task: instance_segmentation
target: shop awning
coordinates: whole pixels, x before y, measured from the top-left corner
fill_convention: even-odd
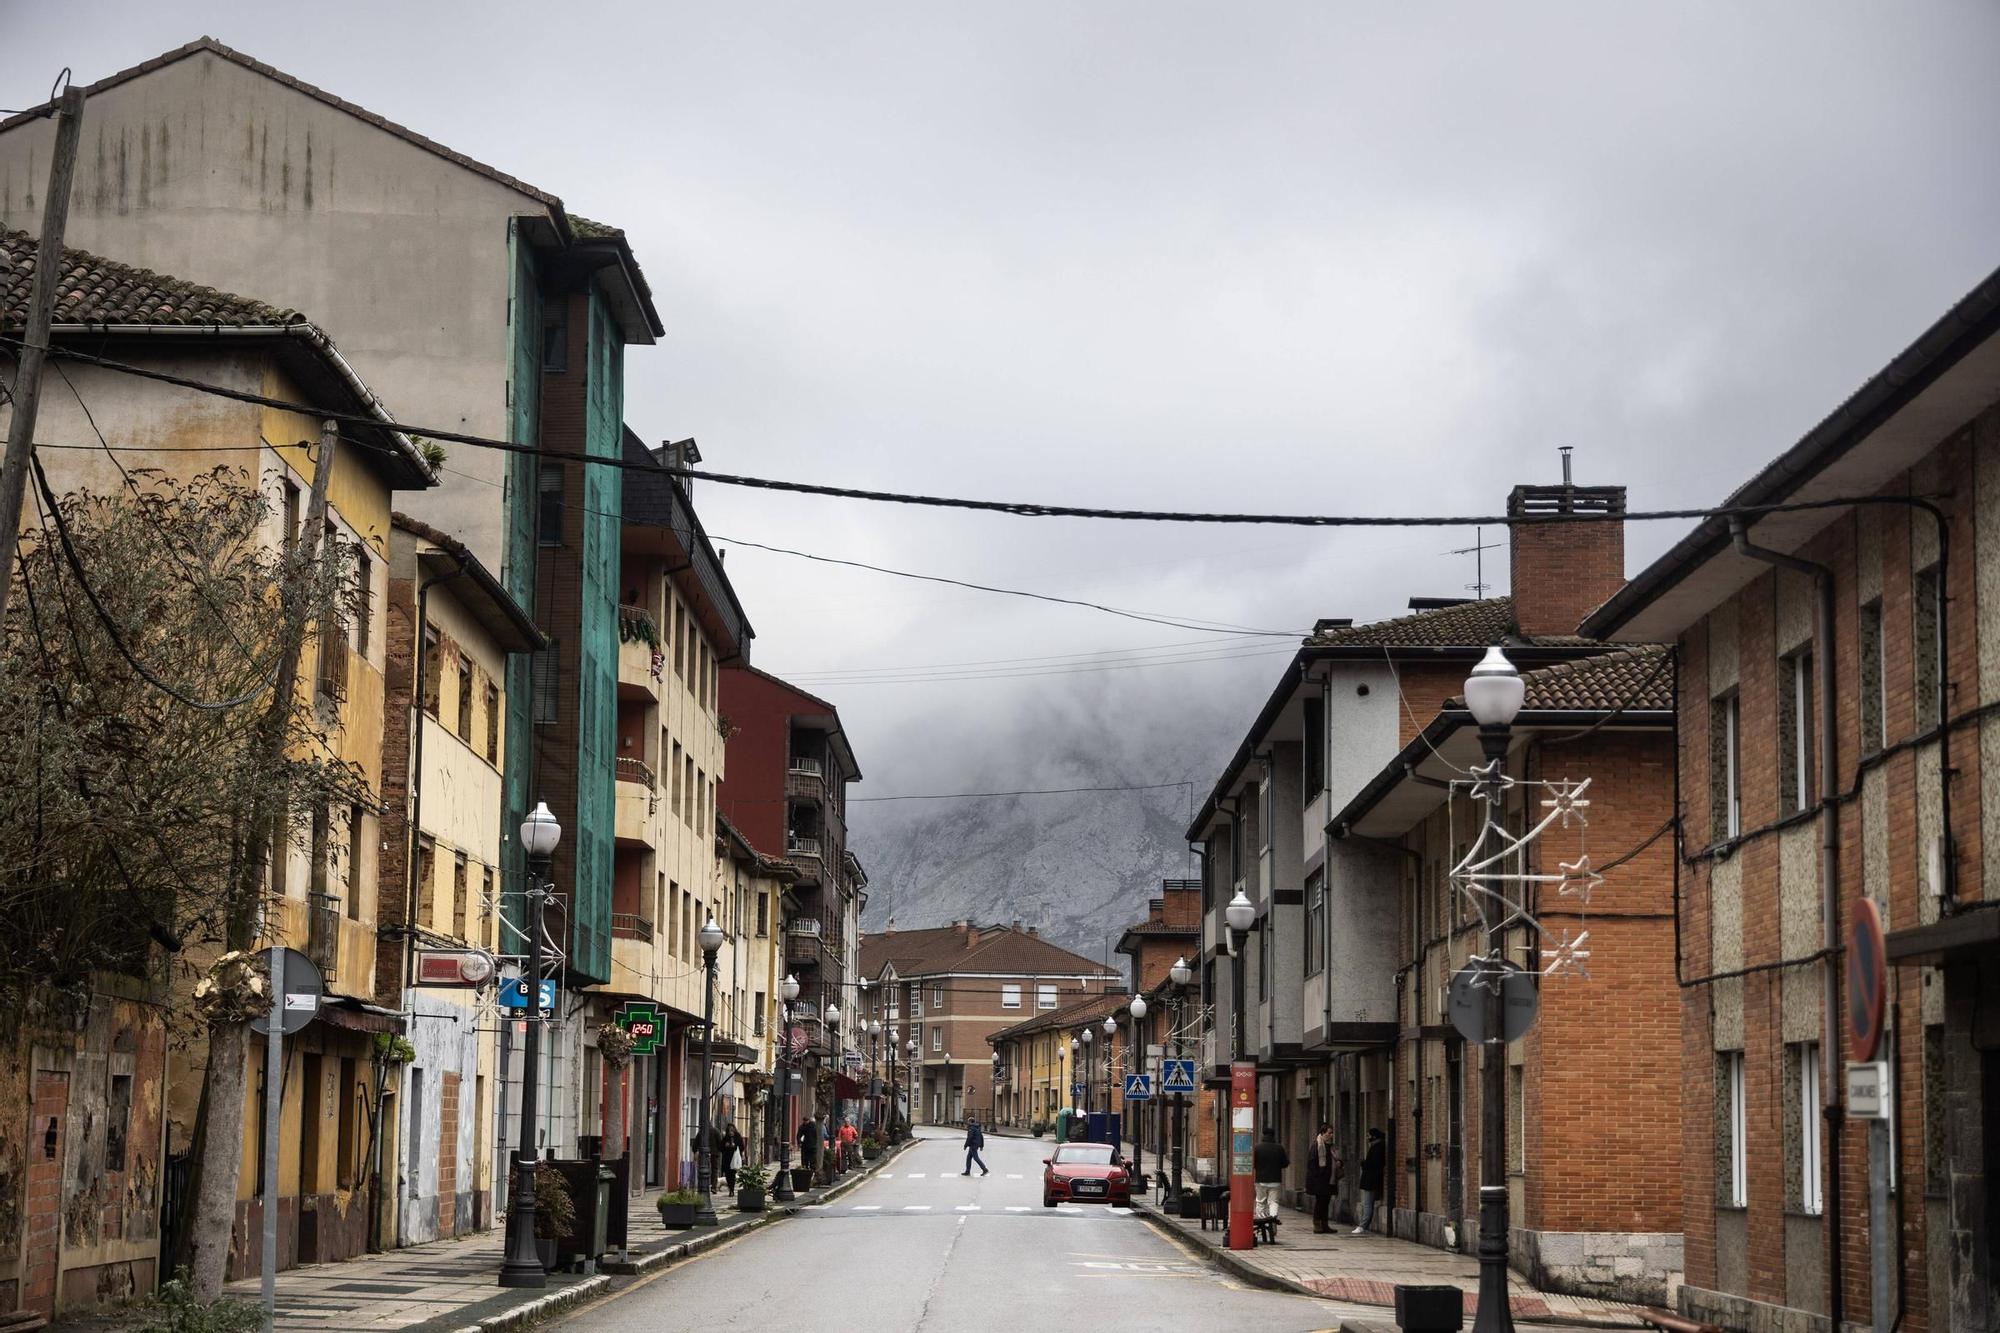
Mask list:
[[[844,1075],[836,1074],[834,1079],[836,1096],[843,1099],[860,1099],[867,1095],[860,1082]]]
[[[328,994],[323,999],[317,1015],[318,1021],[345,1030],[368,1033],[396,1033],[403,1030],[403,1015],[398,1011],[384,1008],[352,997]]]

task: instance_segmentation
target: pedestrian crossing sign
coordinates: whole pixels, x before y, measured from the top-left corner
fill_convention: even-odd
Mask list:
[[[1162,1085],[1162,1091],[1171,1094],[1193,1094],[1196,1089],[1194,1072],[1195,1062],[1193,1058],[1171,1058],[1164,1061],[1165,1070]]]
[[[1153,1098],[1151,1074],[1131,1073],[1124,1076],[1124,1098],[1128,1101],[1138,1101],[1149,1100]]]

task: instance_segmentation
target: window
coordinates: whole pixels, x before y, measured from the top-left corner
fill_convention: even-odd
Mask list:
[[[1718,1205],[1739,1208],[1747,1207],[1748,1183],[1747,1179],[1746,1110],[1743,1051],[1720,1051],[1717,1057],[1718,1145]]]
[[[932,1004],[934,1012],[942,1012],[945,1005],[945,991],[942,982],[933,983],[932,994]]]
[[[1741,835],[1740,699],[1733,691],[1712,701],[1710,737],[1711,761],[1711,842],[1723,842]]]
[[[372,566],[363,543],[357,542],[352,547],[355,561],[355,582],[352,601],[354,620],[354,647],[357,654],[365,658],[370,648],[372,628]]]
[[[768,1007],[767,994],[763,991],[756,991],[755,995],[753,1015],[753,1036],[763,1036],[766,1030],[766,1011]]]
[[[1020,1009],[1022,1002],[1022,986],[1017,983],[1003,983],[1001,989],[1001,1008],[1006,1009]]]
[[[542,369],[545,373],[566,374],[568,367],[569,341],[567,302],[561,299],[550,301],[544,308]]]
[[[1304,975],[1308,977],[1318,975],[1324,966],[1326,942],[1324,936],[1326,915],[1324,875],[1322,870],[1315,870],[1308,878],[1305,893]]]
[[[335,701],[344,696],[347,677],[348,629],[339,610],[331,608],[318,627],[318,647],[316,655],[316,693],[323,701]],[[329,552],[335,539],[333,523],[329,522],[325,539]]]
[[[1819,1049],[1817,1043],[1790,1043],[1786,1048],[1786,1079],[1790,1093],[1785,1110],[1786,1170],[1787,1193],[1790,1204],[1801,1212],[1816,1214],[1823,1211]]]
[[[1944,718],[1943,646],[1940,636],[1942,621],[1942,587],[1937,566],[1933,565],[1915,574],[1912,603],[1916,728],[1921,733],[1937,727]]]
[[[677,742],[672,744],[669,774],[671,785],[670,805],[675,817],[685,820],[683,803],[685,796],[682,772],[682,746]]]
[[[466,855],[462,852],[455,854],[452,907],[452,935],[454,939],[465,940],[468,903],[468,864]]]
[[[501,706],[499,688],[489,681],[484,692],[485,716],[485,755],[488,762],[497,766],[500,761],[499,747]]]
[[[1780,811],[1788,816],[1809,809],[1813,801],[1813,726],[1814,722],[1813,655],[1806,648],[1780,658],[1778,678]]]
[[[296,548],[300,522],[300,491],[295,483],[287,478],[282,484],[283,547],[288,558]]]
[[[681,924],[680,895],[677,882],[669,881],[666,897],[666,919],[667,930],[666,939],[670,954],[676,957],[680,956],[680,940]]]
[[[547,725],[557,722],[559,715],[559,664],[557,656],[557,646],[552,639],[549,647],[534,653],[531,671],[532,679],[532,719],[535,724]]]
[[[1302,800],[1309,803],[1325,786],[1326,733],[1323,700],[1317,695],[1307,695],[1302,704],[1304,730],[1303,745],[1303,783]]]
[[[469,659],[461,655],[457,662],[457,730],[459,737],[469,745],[472,741],[474,688],[473,669]]]
[[[434,718],[438,717],[440,704],[440,687],[441,671],[439,634],[435,628],[427,625],[423,631],[422,650],[424,658],[420,705],[423,711]]]
[[[692,826],[694,821],[695,787],[695,767],[691,754],[683,754],[682,767],[686,793],[686,805],[682,812],[682,819]]]
[[[106,1124],[104,1170],[108,1172],[123,1172],[127,1166],[127,1141],[131,1108],[132,1076],[128,1074],[112,1074],[110,1080],[106,1111]]]
[[[1058,1004],[1057,986],[1050,984],[1037,984],[1037,1010],[1051,1010],[1056,1008]]]
[[[768,936],[769,909],[769,895],[767,890],[759,890],[756,905],[756,923],[755,932],[758,937]]]
[[[365,842],[365,818],[362,806],[358,803],[350,803],[348,817],[348,841],[346,887],[346,914],[349,919],[359,919],[360,891],[362,880],[362,858]]]
[[[676,603],[674,613],[673,638],[674,663],[676,675],[686,680],[686,656],[687,618],[681,605]]]
[[[694,784],[695,827],[698,833],[705,828],[712,827],[707,818],[707,782],[705,772],[697,767]]]
[[[341,1057],[339,1065],[336,1111],[337,1116],[336,1179],[339,1188],[352,1189],[360,1175],[361,1157],[359,1149],[362,1119],[365,1105],[365,1089],[356,1086],[357,1062],[353,1057]]]
[[[563,528],[565,501],[565,470],[562,464],[543,460],[538,471],[538,496],[537,539],[539,545],[547,547],[561,546],[563,542]]]
[[[417,864],[416,924],[427,928],[431,923],[433,864],[435,851],[434,842],[429,837],[419,837]]]
[[[931,1051],[936,1052],[942,1052],[944,1031],[943,1026],[932,1026],[930,1030],[931,1034]]]
[[[1257,924],[1257,945],[1258,999],[1262,1002],[1268,1002],[1271,997],[1271,920],[1268,915]]]
[[[494,898],[494,869],[489,866],[482,866],[479,943],[486,948],[496,947],[498,942],[494,924],[495,903]]]
[[[921,984],[914,984],[910,987],[912,1018],[920,1018],[924,1016],[924,1010],[922,988]]]
[[[1864,757],[1879,753],[1886,744],[1886,702],[1884,692],[1884,650],[1881,601],[1878,599],[1860,607],[1857,632],[1860,661],[1859,696],[1860,746]]]

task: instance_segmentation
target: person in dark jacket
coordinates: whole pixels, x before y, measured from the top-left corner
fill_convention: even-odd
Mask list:
[[[1384,1132],[1379,1129],[1370,1129],[1360,1172],[1359,1183],[1362,1199],[1359,1223],[1350,1234],[1359,1235],[1371,1229],[1375,1208],[1383,1187],[1386,1150]]]
[[[735,1124],[731,1122],[722,1132],[717,1150],[717,1167],[723,1176],[729,1193],[736,1193],[738,1171],[742,1163],[745,1144],[742,1136]]]
[[[1331,1126],[1322,1121],[1310,1143],[1306,1180],[1306,1188],[1313,1201],[1313,1229],[1316,1234],[1329,1232],[1328,1215],[1333,1195],[1338,1183],[1337,1159]]]
[[[976,1117],[968,1116],[964,1145],[966,1156],[966,1166],[963,1175],[970,1176],[972,1166],[977,1162],[982,1176],[990,1174],[980,1155],[984,1145],[984,1133]]]
[[[1262,1139],[1253,1152],[1253,1163],[1256,1191],[1256,1209],[1259,1216],[1270,1219],[1276,1219],[1279,1192],[1282,1186],[1283,1174],[1290,1164],[1289,1153],[1276,1139],[1274,1127],[1265,1126]]]
[[[807,1118],[802,1122],[798,1135],[798,1143],[800,1150],[800,1164],[811,1172],[810,1179],[817,1179],[821,1141],[820,1123],[814,1118]]]

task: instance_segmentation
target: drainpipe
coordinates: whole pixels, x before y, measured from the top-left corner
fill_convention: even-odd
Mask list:
[[[1820,864],[1823,964],[1823,1069],[1837,1069],[1841,1026],[1839,950],[1839,838],[1837,804],[1837,714],[1834,691],[1833,646],[1835,592],[1832,570],[1826,565],[1752,544],[1743,518],[1729,519],[1736,552],[1747,558],[1812,577],[1816,596],[1814,633],[1815,673],[1819,756],[1817,801],[1820,832]],[[1844,1318],[1841,1218],[1842,1111],[1838,1093],[1840,1079],[1823,1076],[1821,1089],[1828,1144],[1827,1200],[1828,1308],[1831,1327],[1841,1329]]]
[[[1322,826],[1322,960],[1323,1032],[1327,1033],[1329,1050],[1333,1007],[1333,969],[1331,964],[1332,916],[1332,886],[1331,841],[1328,827]],[[1331,669],[1319,677],[1322,729],[1320,763],[1323,790],[1330,804],[1331,793],[1330,752],[1331,748],[1330,685]]]

